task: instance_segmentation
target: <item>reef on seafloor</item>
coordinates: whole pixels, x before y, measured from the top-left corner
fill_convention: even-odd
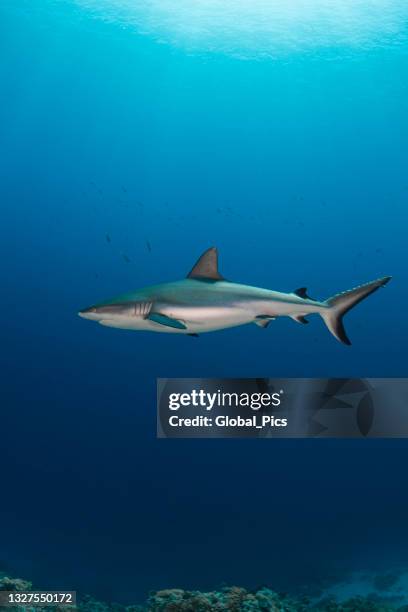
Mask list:
[[[151,594],[144,605],[124,605],[99,601],[89,596],[78,597],[76,609],[80,612],[408,612],[408,605],[400,605],[380,598],[376,595],[363,597],[358,596],[339,602],[331,597],[322,598],[318,601],[305,597],[293,597],[275,592],[268,588],[263,587],[253,591],[238,587],[226,587],[216,591],[209,592],[191,591],[176,588],[161,590]],[[0,578],[0,591],[20,591],[32,589],[32,584],[24,580],[11,578],[3,574]],[[17,607],[13,608],[0,606],[0,610],[21,612],[27,610],[38,612],[67,612],[74,607],[53,606],[30,608]]]

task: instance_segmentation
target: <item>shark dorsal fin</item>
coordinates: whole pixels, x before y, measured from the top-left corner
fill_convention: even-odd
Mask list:
[[[215,281],[223,279],[218,270],[218,253],[216,247],[211,247],[205,251],[197,261],[187,276],[189,278],[200,280],[210,280]]]

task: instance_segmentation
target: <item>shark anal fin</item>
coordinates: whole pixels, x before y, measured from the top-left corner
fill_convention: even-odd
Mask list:
[[[297,322],[303,324],[307,324],[310,322],[304,317],[306,316],[300,315],[292,315],[292,317],[291,318]]]
[[[294,292],[295,295],[304,299],[313,299],[309,297],[307,293],[307,289],[306,287],[303,287],[296,289]]]
[[[211,247],[204,252],[197,261],[187,276],[189,278],[198,280],[211,281],[223,280],[223,279],[218,270],[218,253],[216,247]]]
[[[268,327],[269,323],[274,320],[276,318],[269,315],[259,315],[255,318],[254,323],[257,325],[263,328],[264,328]]]
[[[160,313],[155,312],[151,312],[146,318],[152,321],[165,326],[174,328],[179,329],[187,329],[187,327],[182,321],[172,318]]]

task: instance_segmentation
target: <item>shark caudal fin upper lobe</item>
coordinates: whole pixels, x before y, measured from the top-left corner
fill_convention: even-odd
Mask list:
[[[336,295],[328,299],[325,303],[328,308],[320,313],[326,324],[329,330],[338,340],[349,346],[351,343],[345,331],[342,320],[344,315],[357,304],[379,288],[385,286],[392,277],[387,276]]]

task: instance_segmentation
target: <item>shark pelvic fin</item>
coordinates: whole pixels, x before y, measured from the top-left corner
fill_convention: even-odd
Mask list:
[[[264,328],[268,327],[269,323],[274,320],[275,320],[275,317],[272,317],[268,315],[258,315],[254,321],[256,325],[261,327]]]
[[[162,325],[178,329],[187,329],[187,327],[182,321],[172,318],[160,313],[151,312],[146,318],[152,321]]]
[[[187,278],[202,280],[206,280],[215,281],[224,279],[218,270],[218,253],[216,247],[211,247],[204,252],[197,261],[187,276]]]
[[[255,320],[254,323],[258,326],[263,328],[267,328],[270,322],[270,320]]]

